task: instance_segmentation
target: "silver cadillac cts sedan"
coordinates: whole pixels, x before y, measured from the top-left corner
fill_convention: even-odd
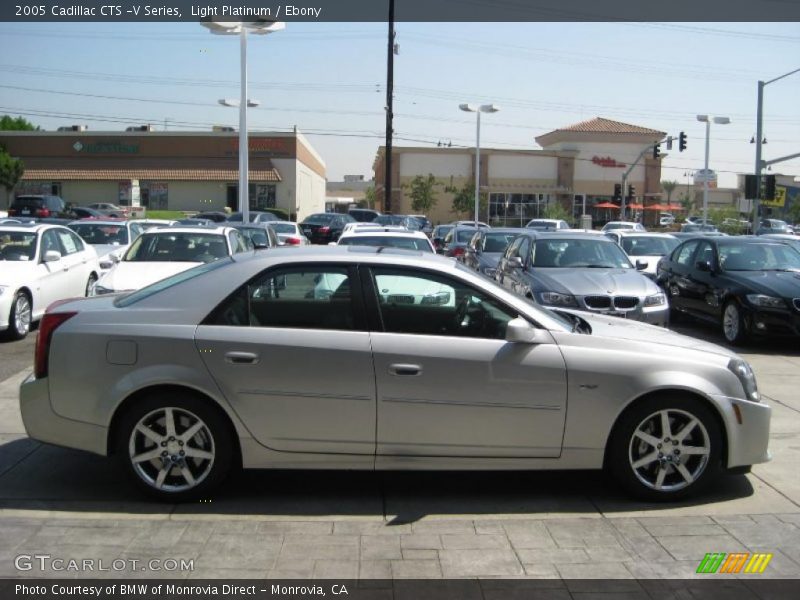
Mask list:
[[[21,412],[29,436],[40,441],[115,457],[139,488],[163,500],[181,501],[210,494],[239,463],[247,468],[314,468],[382,470],[607,469],[631,494],[650,499],[677,499],[699,490],[722,471],[746,473],[751,465],[768,460],[770,408],[760,401],[751,366],[729,350],[643,323],[578,311],[542,309],[450,259],[406,251],[352,246],[341,248],[304,248],[244,254],[196,267],[130,294],[72,300],[51,306],[41,322],[35,353],[35,371],[20,387]]]

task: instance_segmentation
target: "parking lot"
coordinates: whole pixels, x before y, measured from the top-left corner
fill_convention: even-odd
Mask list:
[[[34,335],[24,341],[0,343],[0,576],[88,577],[131,576],[198,578],[357,578],[527,577],[544,578],[691,578],[707,552],[768,552],[774,555],[762,577],[800,577],[800,479],[795,472],[800,459],[800,352],[795,342],[758,342],[738,350],[754,366],[763,400],[773,407],[771,439],[772,463],[755,466],[751,475],[724,478],[711,492],[681,504],[643,504],[627,498],[601,472],[497,473],[375,473],[303,471],[253,471],[237,475],[218,496],[190,505],[156,504],[143,499],[124,480],[112,461],[88,454],[41,445],[26,438],[18,410],[17,388],[32,364]],[[168,570],[125,563],[124,569],[104,571],[17,570],[16,556],[38,554],[66,559],[193,560],[191,568]],[[718,328],[680,323],[678,331],[721,344]]]

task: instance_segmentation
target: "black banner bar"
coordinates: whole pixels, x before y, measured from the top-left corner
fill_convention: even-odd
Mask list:
[[[396,0],[396,21],[401,22],[546,22],[775,22],[800,21],[800,0],[671,0],[664,2],[638,0]],[[222,2],[215,0],[158,0],[148,3],[137,0],[34,0],[30,2],[19,0],[4,0],[0,5],[0,22],[149,22],[214,20],[225,21],[244,21],[264,19],[292,22],[386,22],[388,0],[296,0],[286,3],[276,0],[231,0]]]

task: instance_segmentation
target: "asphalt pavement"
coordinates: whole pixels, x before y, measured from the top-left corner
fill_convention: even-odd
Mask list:
[[[122,478],[113,460],[32,442],[25,436],[18,409],[18,386],[31,367],[33,335],[26,341],[1,344],[0,421],[0,577],[357,578],[363,579],[481,577],[567,579],[692,578],[706,553],[760,552],[773,554],[765,573],[719,576],[800,578],[800,393],[800,350],[795,341],[756,343],[738,350],[754,366],[763,400],[774,407],[771,436],[772,462],[755,466],[751,475],[724,478],[709,492],[684,503],[648,504],[628,499],[602,472],[474,473],[376,473],[301,471],[249,471],[235,476],[218,495],[190,505],[159,504],[144,499]],[[65,559],[118,561],[119,569],[63,572],[35,562],[30,571],[18,557],[44,554]],[[716,328],[682,323],[677,330],[719,343],[723,341]]]

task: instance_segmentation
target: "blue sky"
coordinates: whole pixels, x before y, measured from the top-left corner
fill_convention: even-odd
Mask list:
[[[536,149],[535,136],[598,115],[689,137],[689,151],[679,154],[675,148],[664,162],[664,178],[686,183],[685,171],[702,167],[705,129],[694,117],[704,113],[731,117],[731,125],[712,127],[711,167],[720,173],[720,185],[735,185],[735,173],[753,171],[757,79],[767,80],[800,67],[800,26],[796,23],[602,24],[554,23],[398,23],[396,27],[400,53],[395,59],[395,145],[435,145],[439,140],[465,146],[474,146],[474,118],[457,110],[460,101],[496,102],[502,112],[483,118],[482,146]],[[174,130],[208,129],[213,124],[238,126],[237,110],[217,106],[217,98],[238,97],[239,48],[237,39],[211,35],[197,23],[62,24],[1,23],[0,36],[0,114],[20,114],[46,129],[86,122],[92,130],[122,130],[125,126],[148,122]],[[249,113],[250,130],[288,129],[297,124],[327,162],[329,180],[340,180],[345,173],[370,176],[377,147],[383,143],[386,66],[386,24],[369,23],[288,23],[284,32],[249,38],[250,96],[262,104]],[[800,152],[800,73],[765,88],[765,159]],[[773,171],[800,176],[800,158],[773,167]]]

